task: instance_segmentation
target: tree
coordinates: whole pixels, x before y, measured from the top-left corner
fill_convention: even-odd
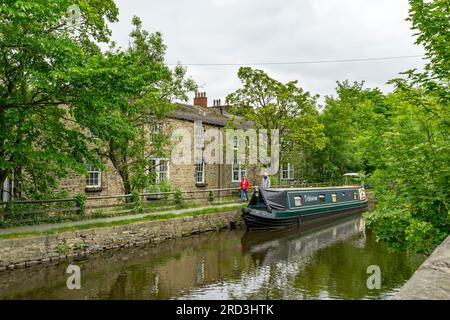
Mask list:
[[[268,76],[264,71],[242,66],[238,72],[238,77],[244,87],[229,94],[226,99],[227,103],[233,105],[232,112],[235,116],[239,116],[253,123],[256,129],[279,129],[281,161],[285,160],[289,161],[292,157],[298,159],[300,154],[306,150],[314,150],[324,148],[323,126],[317,120],[318,112],[316,108],[316,96],[313,96],[308,92],[297,86],[297,81],[292,81],[284,84]]]
[[[185,78],[185,69],[178,65],[172,72],[164,62],[165,47],[161,34],[157,32],[152,34],[142,29],[142,23],[138,17],[134,17],[132,22],[135,29],[130,33],[131,39],[129,48],[125,51],[114,47],[105,55],[99,68],[105,68],[110,76],[103,81],[97,82],[96,87],[104,93],[107,98],[97,102],[102,110],[112,110],[112,112],[101,112],[94,117],[85,119],[83,123],[101,142],[97,151],[103,157],[109,158],[122,179],[125,193],[129,194],[135,191],[141,191],[153,183],[152,177],[149,173],[152,166],[152,158],[159,157],[165,157],[168,143],[167,134],[161,129],[152,140],[150,135],[155,133],[149,131],[149,127],[156,127],[162,124],[163,120],[174,110],[171,101],[175,98],[187,100],[187,92],[195,90],[197,85],[191,80]]]
[[[450,42],[450,3],[446,0],[435,0],[431,1],[417,0],[409,0],[410,6],[408,21],[412,22],[412,29],[417,30],[417,39],[415,43],[424,47],[426,56],[428,60],[422,73],[414,69],[407,72],[411,84],[418,84],[425,90],[433,92],[433,94],[438,96],[441,103],[445,105],[450,105],[450,99],[449,83],[450,75],[450,52],[448,49]]]
[[[3,1],[0,10],[0,48],[2,56],[0,67],[0,184],[13,172],[19,173],[25,195],[35,197],[50,196],[60,179],[70,172],[86,173],[85,164],[90,163],[102,168],[101,160],[106,156],[110,158],[122,178],[127,193],[146,185],[146,171],[150,154],[162,153],[165,140],[161,136],[152,146],[153,150],[147,150],[149,136],[144,133],[144,123],[158,122],[170,112],[173,106],[169,103],[174,97],[186,100],[186,92],[195,87],[192,81],[185,79],[185,70],[179,66],[172,71],[164,64],[165,47],[160,33],[150,34],[142,29],[140,19],[133,18],[135,29],[131,34],[131,45],[126,51],[112,45],[104,54],[97,45],[98,42],[108,42],[110,33],[106,23],[117,21],[117,8],[112,0],[88,1],[12,1]],[[79,14],[73,22],[67,17],[74,5]]]
[[[384,132],[373,132],[374,126],[366,131],[368,136],[379,134],[377,151],[369,160],[376,168],[371,178],[374,186],[377,199],[377,210],[368,216],[368,226],[374,230],[378,238],[388,242],[394,249],[408,249],[429,254],[447,235],[450,228],[449,202],[450,178],[450,170],[448,166],[450,162],[450,144],[448,140],[449,132],[443,133],[440,119],[432,116],[427,112],[428,108],[436,110],[440,100],[436,97],[426,96],[422,89],[411,89],[426,100],[426,108],[417,109],[417,105],[410,100],[410,90],[405,93],[402,89],[398,89],[386,98],[393,108],[393,114],[385,120]]]
[[[307,156],[308,174],[309,180],[320,181],[334,181],[336,184],[342,182],[342,175],[347,172],[359,172],[364,170],[366,173],[370,173],[372,169],[368,167],[366,156],[366,152],[370,152],[374,149],[368,148],[364,148],[367,143],[374,146],[376,140],[361,141],[365,136],[360,134],[369,125],[373,123],[371,117],[378,112],[383,113],[387,110],[384,104],[384,95],[377,89],[372,89],[364,88],[364,82],[355,82],[351,84],[348,80],[341,82],[337,81],[336,93],[336,97],[330,96],[326,97],[324,109],[319,118],[320,123],[324,125],[325,143],[325,149],[310,152]]]
[[[24,1],[2,0],[0,7],[0,52],[1,56],[0,71],[0,186],[14,169],[27,173],[21,179],[30,179],[32,196],[39,196],[39,192],[48,192],[52,183],[72,170],[85,171],[83,163],[87,161],[96,162],[95,156],[90,152],[88,145],[91,141],[83,132],[77,122],[79,118],[99,110],[85,109],[89,105],[83,102],[94,98],[90,91],[90,83],[96,75],[100,77],[102,70],[92,68],[92,60],[98,59],[100,51],[95,42],[107,42],[110,32],[106,23],[117,21],[118,12],[113,0],[85,1],[62,0],[58,1],[42,0]],[[67,17],[67,11],[70,5],[78,5],[81,14],[74,25]],[[89,67],[90,75],[85,71]],[[89,76],[83,78],[80,74]]]
[[[396,249],[408,249],[429,254],[448,234],[450,227],[449,195],[450,185],[450,143],[448,138],[450,134],[449,111],[450,92],[449,88],[450,54],[448,48],[450,44],[450,13],[448,0],[438,0],[427,2],[420,0],[410,0],[411,7],[408,20],[412,22],[413,29],[417,30],[417,44],[423,44],[428,59],[423,72],[408,70],[406,79],[394,79],[390,82],[395,85],[395,92],[388,97],[394,111],[391,117],[387,119],[385,131],[380,137],[379,151],[377,159],[372,161],[378,166],[372,178],[377,187],[378,210],[367,215],[369,227],[373,229],[378,238],[387,242]]]

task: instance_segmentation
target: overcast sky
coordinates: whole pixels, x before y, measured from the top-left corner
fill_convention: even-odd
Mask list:
[[[113,38],[120,46],[127,46],[132,16],[137,15],[142,19],[144,28],[150,32],[161,31],[167,47],[166,63],[196,64],[201,63],[243,63],[307,61],[386,57],[424,54],[422,48],[414,45],[413,32],[410,28],[410,22],[406,21],[409,6],[407,0],[286,0],[282,1],[266,0],[196,0],[192,1],[170,0],[115,0],[119,8],[119,22],[112,25]],[[257,66],[282,83],[297,79],[300,86],[314,94],[327,95],[333,95],[336,80],[366,81],[367,86],[380,88],[384,91],[390,90],[385,81],[397,77],[399,72],[412,68],[420,68],[423,64],[420,57],[394,60],[336,63]],[[188,66],[188,73],[208,96],[209,103],[218,98],[225,100],[225,95],[241,87],[237,77],[238,66]]]

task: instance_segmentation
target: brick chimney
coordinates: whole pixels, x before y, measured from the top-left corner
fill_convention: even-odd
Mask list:
[[[207,99],[206,92],[196,92],[195,94],[194,101],[194,105],[196,106],[200,106],[206,108],[207,106]]]

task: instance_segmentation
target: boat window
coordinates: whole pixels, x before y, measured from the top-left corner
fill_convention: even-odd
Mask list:
[[[301,196],[295,196],[294,199],[295,206],[301,206]]]
[[[323,194],[319,194],[318,199],[319,197],[319,202],[321,203],[325,203],[326,201],[325,195]]]
[[[357,193],[355,192],[353,192],[353,200],[357,200],[358,198],[357,197]]]
[[[345,197],[346,197],[346,193],[344,192],[342,192],[342,196]]]
[[[332,196],[332,202],[337,202],[337,194],[334,193],[330,196]]]

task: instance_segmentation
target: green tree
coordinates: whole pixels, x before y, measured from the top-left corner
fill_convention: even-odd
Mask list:
[[[371,180],[376,188],[377,210],[368,216],[368,224],[380,239],[387,241],[393,248],[406,249],[428,253],[445,238],[450,228],[449,202],[450,178],[450,170],[448,166],[450,162],[450,144],[448,140],[449,131],[443,133],[440,119],[429,115],[427,108],[438,109],[439,101],[438,97],[425,96],[423,90],[410,88],[406,93],[403,89],[398,89],[387,97],[394,110],[393,115],[385,120],[384,132],[380,133],[371,130],[366,131],[368,136],[378,135],[377,146],[378,152],[374,153],[369,159],[377,169],[373,173]],[[410,100],[411,89],[427,100],[426,107],[418,109],[416,104]]]
[[[107,52],[103,53],[97,45],[98,42],[108,42],[110,33],[106,23],[117,21],[117,8],[112,0],[90,1],[3,1],[0,11],[0,48],[2,55],[0,89],[0,184],[14,171],[19,174],[26,195],[37,197],[50,194],[54,190],[59,180],[70,172],[86,173],[85,163],[91,163],[102,168],[101,162],[106,156],[110,159],[122,178],[127,194],[136,189],[141,190],[148,182],[147,171],[150,157],[162,154],[167,141],[163,135],[159,135],[148,150],[149,133],[145,131],[144,124],[158,124],[173,109],[171,102],[174,98],[186,99],[186,92],[195,88],[195,84],[185,77],[185,69],[179,66],[171,71],[164,63],[165,47],[160,33],[150,34],[142,29],[140,20],[136,17],[132,20],[134,27],[129,48],[124,50],[112,44]],[[79,7],[79,16],[73,21],[67,17],[74,4]]]
[[[130,194],[133,190],[141,191],[155,180],[148,172],[152,172],[152,158],[165,157],[169,140],[167,134],[162,128],[156,132],[150,132],[149,128],[156,128],[162,126],[164,120],[173,110],[173,98],[187,100],[187,92],[195,90],[196,86],[192,80],[185,77],[186,70],[179,65],[172,71],[164,62],[165,46],[160,33],[156,32],[151,34],[142,29],[142,23],[138,17],[134,17],[132,21],[134,28],[130,35],[130,45],[125,51],[114,47],[107,52],[100,67],[107,69],[108,78],[103,82],[99,82],[95,85],[108,98],[98,102],[103,110],[110,110],[110,112],[101,112],[94,117],[86,120],[85,124],[95,136],[100,139],[102,146],[96,150],[103,157],[109,158],[122,179],[125,193]]]
[[[313,96],[308,92],[297,86],[297,81],[292,81],[285,84],[273,79],[263,71],[246,67],[241,67],[238,72],[238,77],[244,87],[229,94],[226,99],[229,104],[233,105],[232,112],[235,116],[239,116],[253,123],[256,129],[279,130],[281,162],[299,159],[299,155],[306,150],[316,150],[324,147],[323,125],[318,120],[318,112],[316,108],[316,100],[317,96]]]
[[[46,193],[57,180],[73,169],[85,173],[84,161],[96,162],[96,158],[89,149],[90,138],[84,134],[77,121],[94,110],[85,101],[96,98],[90,93],[90,84],[94,74],[101,75],[101,70],[90,69],[91,74],[87,77],[79,77],[82,72],[100,52],[96,42],[107,42],[110,32],[106,23],[117,21],[118,12],[113,0],[85,1],[62,0],[58,1],[41,0],[16,1],[12,0],[2,0],[0,7],[0,176],[0,186],[12,171],[27,173],[21,179],[28,179],[31,193],[36,196],[41,192]],[[77,4],[81,13],[74,25],[67,17],[68,7]]]
[[[409,75],[410,84],[420,85],[423,89],[431,92],[439,97],[440,102],[445,105],[449,106],[450,102],[449,80],[450,78],[450,50],[448,49],[450,44],[450,5],[448,0],[435,0],[431,1],[417,0],[409,0],[410,7],[408,20],[412,22],[412,29],[416,30],[416,44],[423,46],[427,60],[423,73],[413,69],[405,73]],[[446,123],[449,124],[447,117]]]
[[[448,0],[438,0],[427,2],[420,0],[410,0],[411,7],[408,20],[412,22],[413,29],[417,30],[417,44],[424,45],[427,61],[423,72],[408,70],[406,79],[395,79],[390,82],[395,85],[395,92],[388,97],[394,111],[390,117],[385,119],[385,130],[379,137],[378,156],[372,160],[377,169],[374,173],[372,179],[377,187],[378,210],[368,215],[368,224],[375,232],[378,238],[388,242],[393,247],[399,249],[408,249],[429,254],[448,234],[450,229],[449,193],[450,187],[450,146],[449,101],[450,93],[449,86],[450,54],[448,49],[450,45],[450,13]]]
[[[336,96],[327,96],[325,102],[324,110],[319,117],[319,121],[324,125],[325,143],[325,148],[307,153],[307,179],[315,181],[332,181],[336,183],[341,183],[343,174],[347,172],[355,172],[366,171],[368,174],[372,169],[368,167],[366,159],[365,151],[371,151],[371,149],[362,149],[360,132],[372,121],[371,117],[377,112],[387,112],[383,105],[384,95],[377,89],[370,89],[364,88],[364,82],[357,82],[351,83],[347,80],[342,82],[337,81]]]

